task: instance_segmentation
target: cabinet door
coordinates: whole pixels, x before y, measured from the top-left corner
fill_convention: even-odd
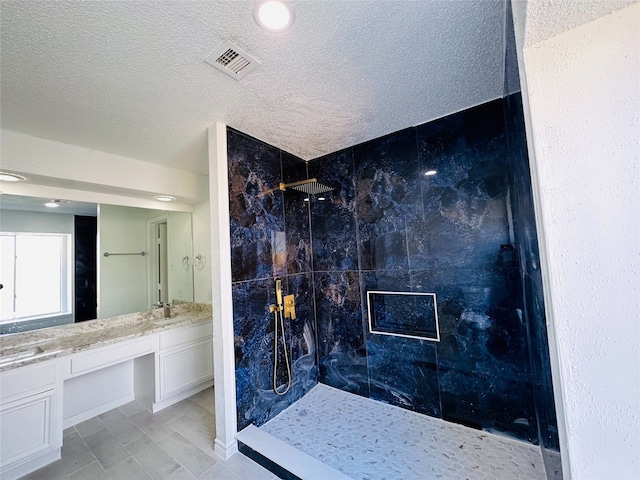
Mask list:
[[[53,416],[54,394],[55,390],[50,390],[5,404],[0,407],[0,463],[5,466],[54,446],[54,440],[55,436],[52,428]]]
[[[164,399],[185,389],[210,379],[213,378],[212,338],[205,341],[185,346],[181,348],[161,353],[159,357],[160,400]]]

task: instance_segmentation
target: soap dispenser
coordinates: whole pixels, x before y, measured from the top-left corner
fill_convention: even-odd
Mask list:
[[[169,303],[165,303],[164,306],[164,318],[169,318],[171,315],[171,306]]]

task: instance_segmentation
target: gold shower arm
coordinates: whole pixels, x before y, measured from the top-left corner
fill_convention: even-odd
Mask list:
[[[282,182],[279,183],[279,189],[283,191],[284,191],[288,188],[289,188],[309,183],[316,182],[317,182],[317,178],[310,178],[312,179],[308,179],[296,182],[286,184]]]

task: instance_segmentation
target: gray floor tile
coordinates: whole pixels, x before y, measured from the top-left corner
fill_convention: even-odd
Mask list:
[[[61,459],[60,461],[66,474],[71,474],[96,461],[96,458],[86,443],[78,433],[75,431],[63,437],[63,445],[61,451]]]
[[[206,454],[213,455],[214,453],[214,443],[215,435],[211,429],[206,426],[199,423],[186,415],[182,415],[182,416],[168,423],[169,426],[203,450]]]
[[[128,457],[128,458],[116,465],[110,468],[107,472],[111,480],[149,480],[152,478],[133,457]]]
[[[98,461],[94,461],[80,470],[69,476],[69,480],[109,480],[109,477],[104,470]]]
[[[208,389],[153,415],[135,401],[64,430],[62,459],[24,477],[20,480],[139,480],[159,479],[166,480],[276,480],[278,479],[242,454],[236,454],[227,463],[214,456],[215,420],[213,404],[207,409],[209,402],[213,403],[213,389]],[[120,443],[132,437],[137,438],[125,444]]]
[[[236,453],[229,459],[225,463],[225,467],[227,468],[243,479],[260,480],[272,480],[273,476],[273,473],[261,466],[244,455],[240,453]]]
[[[145,410],[146,411],[141,412],[130,417],[130,420],[135,424],[152,440],[156,442],[174,433],[174,430],[170,428],[167,424],[156,416]]]
[[[198,479],[183,467],[180,468],[180,469],[174,472],[168,476],[165,480],[194,480]]]
[[[118,408],[125,416],[130,417],[141,412],[146,410],[144,406],[135,400],[119,407]]]
[[[113,466],[119,463],[129,456],[129,454],[123,447],[118,440],[108,429],[105,428],[85,438],[87,444],[104,469],[108,469]]]
[[[118,409],[117,408],[98,416],[98,417],[113,434],[122,445],[127,444],[141,437],[143,433],[137,426]]]
[[[168,423],[183,415],[182,407],[181,402],[167,407],[162,410],[155,413],[154,416],[155,416],[166,423]]]
[[[211,412],[215,414],[215,408],[214,391],[212,387],[210,387],[190,397],[189,396],[189,400],[197,404]]]
[[[211,456],[206,454],[199,448],[177,432],[176,432],[157,443],[158,445],[166,451],[184,467],[195,476],[199,476],[214,465],[216,462]]]
[[[21,478],[21,480],[68,480],[68,476],[63,469],[62,464],[60,460],[52,463]]]
[[[82,437],[84,438],[97,432],[106,427],[97,416],[92,418],[87,420],[76,425],[75,424],[75,428]]]
[[[200,480],[243,480],[230,470],[221,464],[219,463],[215,465],[201,476],[200,475]],[[246,480],[251,480],[249,479],[243,479]]]
[[[148,437],[143,435],[143,436],[126,445],[127,450],[154,479],[162,479],[180,468],[180,465],[176,462],[174,458],[169,455]]]
[[[201,406],[188,400],[182,404],[182,412],[194,420],[207,426],[213,429],[215,428],[215,415],[208,410]]]

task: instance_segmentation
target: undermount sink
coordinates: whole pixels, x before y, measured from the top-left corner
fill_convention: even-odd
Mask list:
[[[166,318],[154,321],[154,324],[159,325],[167,325],[181,320],[181,318],[177,317],[172,317],[174,318],[169,317],[171,318]]]
[[[0,366],[7,364],[15,363],[26,360],[56,353],[55,351],[49,351],[45,350],[40,346],[33,346],[20,349],[15,352],[5,354],[4,352],[0,354]]]

